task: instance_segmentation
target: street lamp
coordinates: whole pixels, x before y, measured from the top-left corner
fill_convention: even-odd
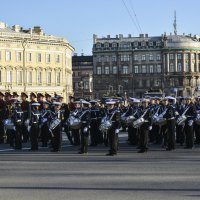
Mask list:
[[[26,68],[25,61],[26,63],[25,56],[25,50],[27,49],[25,49],[27,45],[28,42],[27,39],[25,39],[22,41],[23,53],[23,78],[24,92],[26,92]]]

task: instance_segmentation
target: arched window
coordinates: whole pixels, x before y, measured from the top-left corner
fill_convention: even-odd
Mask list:
[[[170,63],[169,73],[170,72],[174,72],[176,70],[174,68],[174,64],[172,63]]]

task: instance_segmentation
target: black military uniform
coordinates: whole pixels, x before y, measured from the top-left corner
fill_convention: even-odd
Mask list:
[[[170,151],[175,149],[175,129],[176,125],[175,114],[175,107],[173,105],[174,101],[175,103],[175,98],[171,97],[169,97],[168,100],[167,110],[165,114],[164,113],[163,118],[166,118],[167,122],[167,146],[166,150],[169,151]]]
[[[22,135],[23,139],[22,141],[26,143],[29,139],[29,135],[28,132],[26,124],[25,126],[25,121],[30,118],[31,109],[31,105],[30,105],[29,101],[26,100],[28,97],[26,93],[22,92],[21,95],[22,102],[21,104],[21,108],[23,112],[23,121],[21,129],[22,127]]]
[[[108,108],[107,115],[109,119],[112,123],[112,126],[108,130],[107,132],[108,138],[110,149],[108,154],[105,155],[112,156],[117,154],[118,146],[118,135],[121,124],[120,126],[120,113],[119,109],[115,107],[115,108],[111,106],[111,109]],[[109,105],[114,105],[116,102],[109,101],[111,102],[106,102],[109,108]]]
[[[79,118],[80,118],[82,123],[80,131],[81,131],[80,136],[80,152],[78,153],[83,154],[87,154],[88,152],[88,139],[89,135],[90,121],[91,116],[90,115],[90,111],[88,107],[90,103],[86,101],[82,100],[84,101],[81,101],[82,107],[83,105],[81,112],[80,112],[77,114]]]
[[[4,95],[1,91],[0,93],[0,144],[4,143],[4,137],[5,133],[4,128],[4,123],[6,111],[6,103],[3,99]]]
[[[52,148],[54,148],[50,151],[55,152],[59,152],[61,150],[62,136],[62,126],[63,112],[61,112],[61,105],[63,105],[59,102],[55,102],[53,103],[54,107],[54,111],[52,111],[50,112],[51,124],[55,122],[56,119],[58,121],[57,125],[53,128],[51,129],[50,127],[50,129],[52,136]],[[51,128],[51,125],[50,126]]]
[[[22,103],[21,101],[17,101],[16,103],[15,101],[15,107],[14,112],[12,118],[13,121],[15,126],[15,149],[22,149],[22,134],[24,118],[24,113],[21,108],[21,103]]]
[[[31,105],[32,109],[30,121],[30,126],[31,126],[30,131],[30,135],[31,149],[29,149],[33,151],[38,150],[38,143],[40,132],[41,115],[40,110],[39,112],[39,108],[40,104],[38,103],[34,103]]]
[[[188,149],[192,149],[194,145],[194,132],[193,127],[194,119],[195,119],[197,114],[196,109],[193,103],[190,101],[191,99],[192,98],[188,97],[186,99],[186,108],[184,109],[188,109],[186,113],[185,114],[187,118],[186,122],[185,120],[185,125],[184,129],[186,138],[185,137],[186,141],[185,140],[186,144],[185,148]]]
[[[94,101],[90,101],[91,105],[90,114],[91,112],[91,119],[90,128],[91,126],[90,131],[90,136],[91,142],[90,146],[97,146],[98,144],[99,135],[98,137],[99,132],[98,129],[99,131],[99,124],[100,126],[99,122],[100,112],[96,105],[97,102],[93,100]]]
[[[152,129],[152,114],[149,106],[148,105],[148,100],[146,99],[142,99],[142,106],[140,108],[140,118],[142,115],[145,121],[140,127],[139,130],[140,132],[139,145],[140,151],[139,149],[138,153],[142,153],[147,152],[148,148],[148,140],[149,130]]]
[[[200,144],[200,125],[195,122],[194,127],[196,141],[195,142],[196,144]],[[196,104],[195,105],[197,112],[198,113],[200,114],[200,98],[199,96],[196,100]]]

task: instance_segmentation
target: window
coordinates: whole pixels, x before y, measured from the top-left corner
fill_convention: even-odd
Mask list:
[[[27,82],[28,84],[32,84],[32,71],[28,71],[27,74]]]
[[[142,44],[140,45],[144,47],[146,44],[146,42],[144,41],[141,43]]]
[[[134,69],[134,73],[139,73],[139,71],[138,66],[135,66]]]
[[[117,66],[113,66],[113,74],[117,74]]]
[[[134,60],[137,61],[138,59],[138,55],[134,55]]]
[[[109,43],[105,43],[104,46],[105,48],[109,48]]]
[[[7,83],[12,83],[12,71],[7,71]]]
[[[146,66],[147,65],[142,65],[142,73],[147,73]]]
[[[116,60],[116,56],[112,56],[112,61],[115,62],[116,62],[117,58]]]
[[[142,87],[143,85],[143,81],[141,80],[140,79],[138,83],[139,87]]]
[[[185,54],[185,59],[188,60],[189,58],[189,54]]]
[[[101,48],[101,44],[99,43],[97,43],[96,46],[96,48]]]
[[[6,61],[11,61],[11,52],[10,51],[6,51]]]
[[[37,82],[39,85],[42,84],[42,73],[43,72],[39,71],[37,73]]]
[[[161,67],[162,66],[158,64],[157,67],[157,73],[161,73],[162,72]]]
[[[171,87],[175,86],[175,82],[173,78],[171,78],[170,81],[170,85]]]
[[[22,71],[17,71],[17,84],[22,84]]]
[[[102,73],[101,67],[97,67],[97,74],[99,75],[103,74]]]
[[[191,59],[195,59],[195,58],[194,54],[191,54]]]
[[[109,62],[109,57],[107,56],[104,57],[105,62]]]
[[[51,55],[50,54],[46,54],[46,63],[50,63],[51,61]]]
[[[16,61],[18,62],[22,60],[22,53],[21,52],[17,52],[16,55]]]
[[[177,54],[177,59],[180,60],[182,59],[182,55],[181,54]]]
[[[31,62],[32,60],[32,53],[27,53],[27,62]]]
[[[150,73],[154,73],[153,65],[150,65],[149,67],[149,71]]]
[[[154,60],[153,57],[154,56],[150,54],[149,60],[152,61]]]
[[[100,55],[98,58],[97,56],[97,62],[101,62],[102,60]]]
[[[138,46],[138,42],[136,40],[134,43],[135,48],[136,47]]]
[[[182,70],[182,63],[178,63],[178,72],[181,72]]]
[[[120,56],[120,61],[129,61],[130,59],[129,55],[125,54]]]
[[[41,62],[41,53],[38,53],[37,56],[37,62]]]
[[[161,55],[159,54],[157,54],[156,58],[159,62],[161,59]]]
[[[157,47],[161,45],[161,42],[159,41],[157,41],[156,44]]]
[[[58,53],[56,56],[56,63],[60,63],[60,55]]]
[[[109,74],[109,67],[107,65],[105,68],[105,74]]]
[[[89,89],[89,82],[88,81],[84,81],[83,85],[84,83],[84,89],[87,90]]]
[[[169,54],[169,59],[172,60],[174,59],[174,54]]]
[[[122,69],[122,73],[124,74],[128,74],[128,66],[123,66]]]
[[[117,43],[113,43],[112,46],[112,47],[116,48],[117,47]]]
[[[145,61],[146,60],[146,56],[144,55],[142,55],[142,60]]]
[[[150,80],[146,80],[146,87],[150,87]]]
[[[186,69],[184,70],[187,72],[189,72],[189,63],[186,63],[185,66]]]
[[[57,86],[60,86],[61,82],[61,72],[57,72],[56,75],[56,80]]]
[[[51,72],[49,70],[47,73],[47,84],[50,85],[51,83]]]
[[[153,42],[151,42],[153,41],[149,42],[149,46],[153,47],[151,46],[153,46]]]
[[[176,70],[174,68],[174,64],[172,63],[170,63],[169,73],[170,72],[174,72]]]

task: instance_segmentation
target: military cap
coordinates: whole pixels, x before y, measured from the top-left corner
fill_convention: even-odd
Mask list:
[[[92,100],[88,102],[92,105],[94,105],[98,102],[96,100]]]
[[[13,92],[13,96],[12,94],[13,98],[14,96],[18,97],[20,96],[16,93],[18,92]]]
[[[143,98],[139,101],[144,102],[149,102],[150,100],[146,98]]]
[[[34,96],[32,97],[36,98],[36,94],[32,92],[31,91],[30,96]]]
[[[42,97],[43,97],[45,96],[41,93],[38,93],[37,96],[37,98]]]
[[[23,93],[22,91],[21,96],[26,96],[24,97],[28,98],[28,96],[24,91]]]
[[[5,96],[10,96],[11,97],[12,96],[8,91],[7,93],[6,91]]]
[[[45,93],[45,97],[47,98],[52,96],[51,95],[47,93]]]
[[[61,106],[63,104],[60,102],[53,102],[53,105],[56,106]]]
[[[0,96],[6,96],[1,92],[0,92]]]

